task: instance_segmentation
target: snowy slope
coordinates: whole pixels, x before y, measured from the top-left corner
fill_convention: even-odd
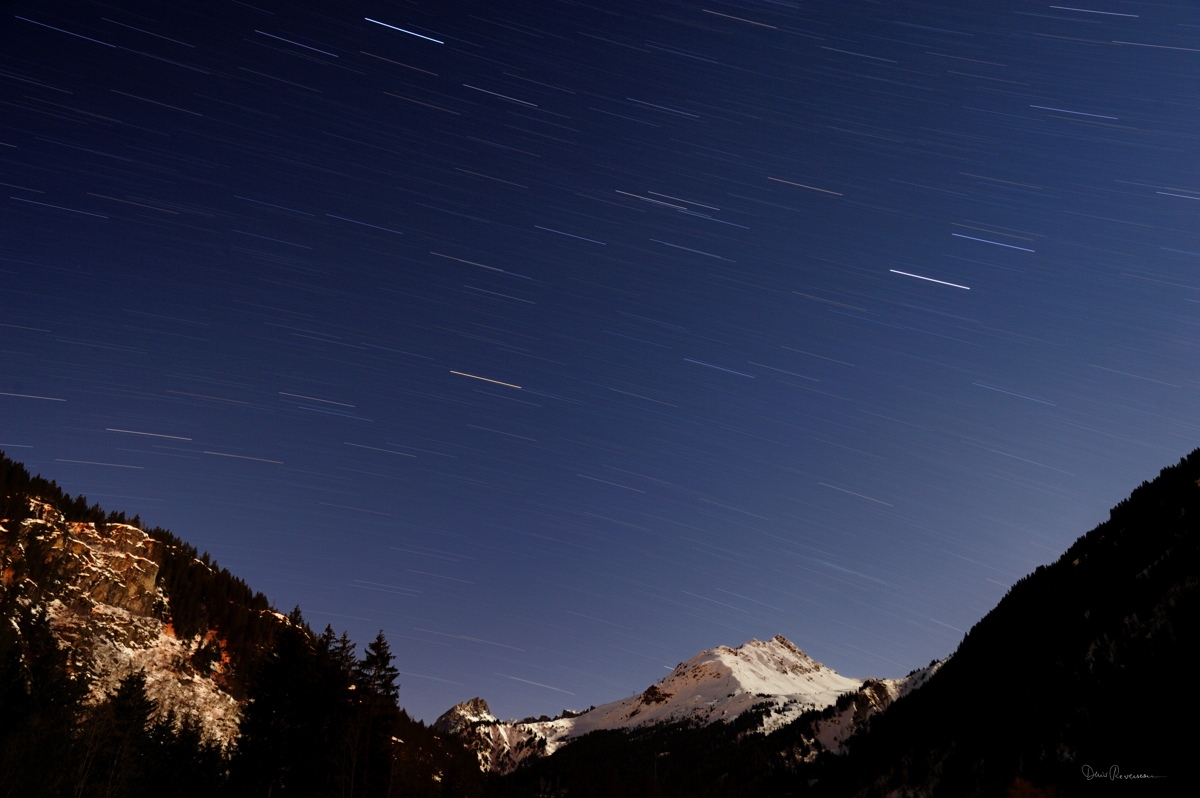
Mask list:
[[[493,718],[480,698],[458,705],[436,721],[439,728],[455,729],[478,754],[483,769],[508,772],[527,757],[551,754],[572,739],[596,730],[629,729],[639,726],[684,721],[705,725],[717,721],[729,721],[756,705],[769,705],[772,710],[762,731],[771,732],[807,711],[831,706],[841,694],[858,690],[863,682],[842,676],[812,659],[784,637],[778,636],[768,641],[753,640],[736,648],[720,646],[703,652],[676,667],[669,675],[642,693],[574,715],[548,721],[525,723],[503,723]]]
[[[790,707],[789,716],[794,717],[809,709],[819,709],[834,703],[840,694],[857,690],[862,682],[842,676],[812,659],[784,637],[778,635],[770,641],[753,640],[736,648],[721,646],[705,651],[678,666],[664,679],[641,694],[595,708],[577,717],[529,725],[539,731],[545,727],[548,744],[600,729],[614,729],[689,720],[705,725],[718,720],[731,720],[756,704],[768,703]]]

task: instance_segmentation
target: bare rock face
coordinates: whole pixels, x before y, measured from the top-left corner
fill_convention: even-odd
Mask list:
[[[545,755],[546,751],[546,741],[543,735],[538,734],[530,724],[502,722],[492,715],[486,701],[477,697],[454,706],[435,721],[433,727],[441,732],[459,737],[475,754],[482,770],[486,772],[509,773],[527,758]]]
[[[179,720],[190,715],[199,722],[207,739],[225,745],[236,737],[240,712],[238,702],[222,687],[221,678],[227,663],[220,640],[210,633],[188,640],[177,639],[169,623],[168,597],[155,585],[164,552],[163,544],[132,525],[68,523],[51,505],[30,500],[31,517],[19,522],[0,521],[0,581],[6,588],[17,587],[18,600],[36,602],[45,608],[57,641],[68,653],[69,668],[90,685],[90,700],[99,701],[114,691],[122,679],[139,670],[145,675],[147,695],[157,704],[160,718],[172,711]],[[19,565],[28,565],[30,574],[21,585],[14,585]],[[209,656],[196,656],[203,647]]]
[[[478,697],[458,704],[439,717],[433,724],[434,728],[446,734],[460,734],[473,724],[482,723],[494,723],[498,720],[491,713],[486,701]]]
[[[54,548],[63,550],[65,560],[73,577],[68,589],[75,593],[79,602],[101,604],[122,608],[138,615],[150,615],[158,602],[155,584],[162,553],[160,544],[135,527],[115,524],[107,526],[101,535],[92,524],[71,524],[46,531],[52,538]]]
[[[647,690],[642,693],[641,699],[644,704],[651,704],[664,703],[669,700],[672,696],[668,693],[664,691],[657,685],[651,685]]]
[[[851,701],[831,706],[823,716],[813,722],[807,732],[800,735],[801,745],[794,750],[797,759],[808,761],[815,759],[819,751],[827,750],[839,755],[846,752],[846,743],[853,735],[866,726],[873,717],[885,711],[895,702],[923,686],[950,658],[934,662],[925,668],[916,670],[902,679],[866,679]]]

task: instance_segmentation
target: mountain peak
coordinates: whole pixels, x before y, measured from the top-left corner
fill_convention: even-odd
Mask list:
[[[478,696],[467,701],[459,703],[443,714],[434,722],[433,727],[438,730],[448,734],[457,734],[479,722],[495,723],[499,720],[491,713],[486,701]]]
[[[737,654],[750,655],[757,652],[783,659],[793,660],[820,668],[824,666],[814,660],[793,643],[781,634],[778,634],[768,640],[760,640],[753,638],[737,647],[717,646],[714,650],[725,650]]]
[[[734,648],[720,645],[702,652],[675,667],[670,674],[638,694],[579,713],[567,713],[553,720],[502,724],[491,716],[481,698],[457,705],[435,721],[435,728],[462,735],[477,752],[483,768],[506,773],[527,757],[547,755],[576,737],[598,730],[623,729],[684,721],[705,725],[720,721],[730,721],[753,707],[770,706],[764,732],[775,729],[808,710],[829,707],[844,693],[857,691],[863,682],[842,676],[811,658],[782,634],[765,641],[753,639]]]
[[[735,648],[719,646],[700,653],[678,666],[657,685],[658,693],[682,698],[691,707],[712,707],[706,722],[722,718],[728,719],[746,709],[753,698],[761,696],[788,696],[817,709],[833,702],[841,693],[858,689],[861,681],[841,676],[813,659],[781,634],[766,641],[753,639]],[[669,715],[677,715],[679,707],[673,707]],[[657,703],[669,704],[661,699]]]

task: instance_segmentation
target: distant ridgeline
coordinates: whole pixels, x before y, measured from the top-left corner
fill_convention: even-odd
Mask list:
[[[314,635],[297,608],[285,617],[266,598],[165,529],[144,529],[139,518],[104,512],[81,496],[74,497],[0,453],[0,796],[295,796],[481,795],[485,781],[472,756],[455,740],[445,740],[398,708],[393,656],[381,632],[358,659],[352,641],[328,628]]]
[[[1191,684],[1200,632],[1200,449],[1140,487],[1056,561],[1019,580],[942,665],[909,675],[909,691],[870,679],[827,706],[784,717],[767,702],[725,720],[672,722],[584,733],[551,755],[522,758],[507,776],[481,773],[482,748],[465,748],[458,736],[516,728],[492,719],[482,701],[460,705],[463,722],[443,733],[412,720],[397,705],[396,669],[382,632],[359,659],[346,635],[313,634],[297,610],[284,617],[261,595],[168,532],[89,505],[0,456],[0,796],[417,796],[702,797],[982,796],[986,798],[1194,793],[1188,766],[1193,761],[1200,694]],[[784,646],[777,641],[718,652],[722,658]],[[529,734],[579,717],[572,712],[557,720],[528,719]],[[649,689],[637,699],[658,708],[658,694]]]

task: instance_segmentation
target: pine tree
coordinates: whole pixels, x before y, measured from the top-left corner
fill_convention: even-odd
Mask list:
[[[126,796],[149,795],[153,793],[152,767],[160,751],[150,727],[155,705],[145,694],[145,676],[140,672],[134,672],[121,681],[115,693],[105,701],[93,707],[80,727],[78,742],[75,794],[81,796]]]
[[[309,624],[304,619],[299,605],[296,605],[293,610],[289,613],[288,618],[289,622],[294,626],[307,634],[311,638],[315,637]]]
[[[288,628],[279,634],[274,648],[264,662],[253,686],[254,699],[249,705],[242,721],[237,757],[234,763],[235,781],[246,793],[288,795],[308,780],[305,770],[311,763],[315,733],[311,693],[312,659],[308,641],[298,629]]]
[[[68,770],[62,766],[67,759],[76,715],[87,687],[68,674],[66,654],[56,643],[45,615],[16,600],[16,591],[0,589],[0,775],[0,797],[57,793],[68,777]]]
[[[336,642],[336,635],[331,625],[327,624],[326,628],[317,639],[317,649],[328,654]]]
[[[149,729],[154,742],[155,757],[148,770],[151,785],[158,795],[164,794],[164,785],[170,785],[170,798],[208,798],[222,793],[227,775],[228,762],[220,745],[205,739],[203,727],[195,715],[187,714],[179,716],[170,710]]]
[[[367,645],[364,657],[355,664],[354,673],[363,694],[358,700],[359,711],[353,738],[354,767],[351,771],[352,785],[360,785],[364,795],[390,792],[395,753],[391,732],[399,713],[397,702],[400,687],[394,683],[400,672],[392,665],[394,657],[381,629],[375,639]]]
[[[386,698],[394,705],[398,699],[400,686],[394,683],[400,672],[391,664],[395,658],[381,629],[375,639],[370,643],[358,669],[365,686],[371,693],[381,699]]]
[[[356,645],[351,641],[347,633],[343,632],[340,638],[332,643],[329,650],[330,658],[348,677],[353,676],[357,665],[355,654]],[[332,634],[332,629],[327,630]]]

